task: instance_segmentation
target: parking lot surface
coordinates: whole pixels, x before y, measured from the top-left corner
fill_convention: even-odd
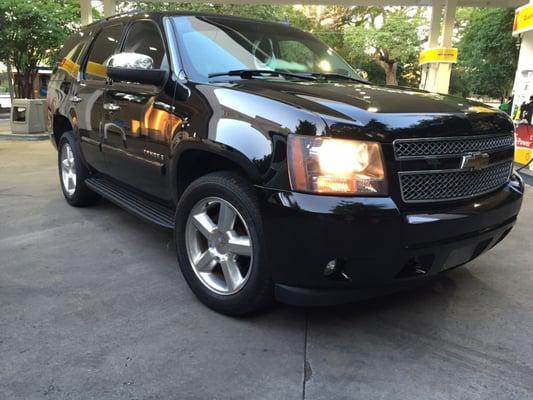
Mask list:
[[[106,201],[87,209],[68,207],[60,192],[56,168],[56,152],[48,142],[0,142],[0,399],[9,399],[447,399],[533,399],[533,191],[529,186],[518,224],[505,241],[469,265],[450,272],[423,288],[358,304],[318,309],[301,309],[281,305],[253,318],[235,319],[216,314],[199,303],[187,287],[176,265],[172,233],[144,222]]]

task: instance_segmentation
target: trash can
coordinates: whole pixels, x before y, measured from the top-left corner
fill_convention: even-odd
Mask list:
[[[11,108],[11,127],[12,133],[28,134],[46,132],[46,115],[45,111],[46,104],[44,99],[14,99]]]

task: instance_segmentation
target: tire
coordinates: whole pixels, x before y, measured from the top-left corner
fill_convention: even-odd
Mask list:
[[[63,194],[66,200],[70,205],[78,207],[86,206],[94,204],[99,200],[100,196],[96,193],[90,190],[85,184],[85,180],[90,176],[90,172],[82,160],[81,152],[72,132],[68,131],[61,136],[58,146],[58,167],[60,183]]]
[[[179,266],[186,281],[197,297],[209,307],[221,313],[233,316],[241,316],[254,313],[273,303],[273,285],[265,256],[264,237],[258,200],[251,183],[238,173],[226,171],[208,174],[194,181],[185,191],[178,203],[175,222],[175,241]],[[231,217],[234,213],[233,224]]]

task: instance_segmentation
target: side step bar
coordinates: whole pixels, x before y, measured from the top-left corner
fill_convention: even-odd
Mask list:
[[[88,178],[85,182],[88,187],[108,200],[114,203],[139,217],[165,228],[174,229],[174,211],[149,200],[145,199],[140,196],[105,178]]]

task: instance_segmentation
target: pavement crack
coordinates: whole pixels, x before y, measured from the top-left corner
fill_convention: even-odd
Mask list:
[[[305,362],[304,371],[304,382],[308,382],[312,377],[312,370],[311,365],[308,360]]]
[[[312,371],[311,366],[307,358],[308,339],[309,317],[307,309],[305,312],[305,322],[304,345],[303,369],[302,390],[302,400],[305,400],[306,394],[306,383],[311,379],[312,375]]]

